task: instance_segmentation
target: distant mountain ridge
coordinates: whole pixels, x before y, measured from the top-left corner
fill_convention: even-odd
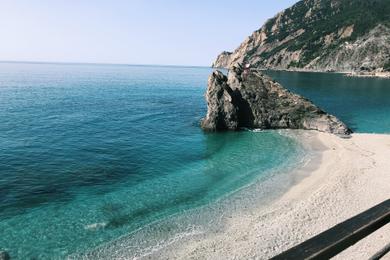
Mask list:
[[[258,68],[322,71],[356,72],[367,71],[390,71],[390,0],[302,0],[268,20],[262,27],[250,36],[233,52],[222,52],[213,63],[212,67],[228,68],[237,63],[249,63]]]

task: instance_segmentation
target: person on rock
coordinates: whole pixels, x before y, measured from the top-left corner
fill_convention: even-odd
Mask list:
[[[249,73],[250,69],[250,67],[251,67],[249,63],[247,63],[245,64],[244,65],[243,78],[245,81]]]

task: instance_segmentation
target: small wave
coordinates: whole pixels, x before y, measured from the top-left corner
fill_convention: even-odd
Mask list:
[[[100,223],[95,223],[87,225],[84,226],[84,229],[87,230],[97,230],[103,228],[105,228],[107,225],[107,223],[103,222],[98,222]]]
[[[265,130],[261,129],[252,129],[248,131],[252,132],[262,132]]]
[[[200,229],[194,229],[185,232],[179,233],[175,235],[171,238],[166,241],[164,241],[160,242],[153,246],[144,249],[142,253],[138,256],[133,257],[134,260],[139,259],[141,259],[149,256],[152,255],[163,248],[173,244],[184,239],[188,237],[204,234],[204,231]]]
[[[137,233],[128,234],[103,244],[84,253],[76,253],[68,256],[67,260],[76,259],[87,259],[85,260],[94,259],[132,259],[134,260],[152,256],[162,249],[189,237],[199,236],[205,233],[202,227],[198,226],[190,226],[185,230],[176,233],[171,236],[161,240],[156,238],[138,241],[142,244],[136,244],[137,238],[133,242],[134,237],[131,236]],[[144,247],[141,245],[147,241],[152,242],[151,245]],[[146,229],[142,229],[138,230],[139,234],[153,226],[147,226]],[[97,225],[102,223],[95,223],[87,226]]]
[[[244,131],[253,132],[264,132],[264,129],[256,128],[252,129],[254,128],[241,127],[240,130]]]

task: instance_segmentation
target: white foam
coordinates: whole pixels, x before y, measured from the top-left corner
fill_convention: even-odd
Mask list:
[[[145,248],[143,251],[140,255],[133,258],[134,260],[146,257],[164,248],[181,240],[187,237],[189,237],[204,234],[204,231],[197,229],[192,229],[192,230],[185,232],[179,233],[170,238],[166,241],[161,242],[151,247]]]
[[[99,222],[101,223],[95,223],[87,225],[84,226],[84,229],[89,230],[95,230],[100,229],[106,227],[107,223],[103,222]]]
[[[262,132],[265,130],[261,129],[253,129],[249,131],[253,132]]]

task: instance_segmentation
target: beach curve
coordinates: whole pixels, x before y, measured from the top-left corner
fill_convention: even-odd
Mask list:
[[[354,134],[348,139],[343,139],[330,134],[311,132],[301,133],[303,142],[314,150],[322,149],[320,158],[315,158],[308,164],[297,170],[294,174],[302,177],[284,194],[269,205],[237,214],[228,219],[223,231],[209,235],[201,239],[195,239],[174,245],[175,249],[168,247],[149,257],[163,259],[267,259],[385,200],[390,197],[390,175],[387,171],[390,167],[390,135],[376,134]],[[370,257],[386,245],[390,237],[390,226],[388,225],[336,256],[336,259],[364,259]]]

